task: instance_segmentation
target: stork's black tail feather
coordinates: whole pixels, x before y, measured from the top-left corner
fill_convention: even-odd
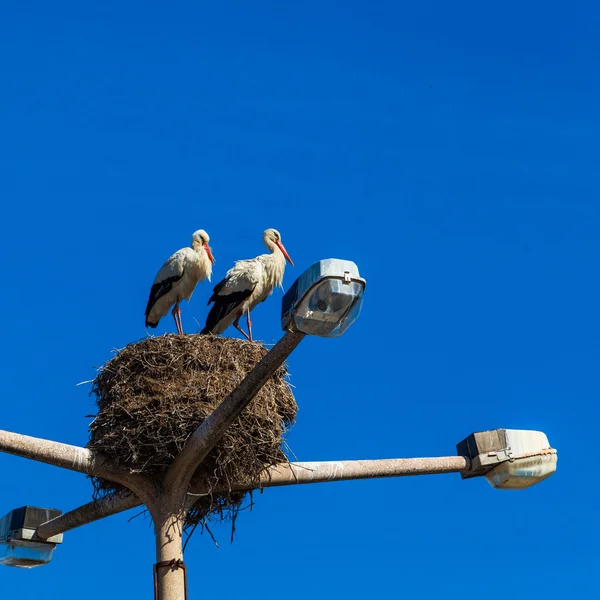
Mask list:
[[[242,303],[251,295],[253,290],[252,289],[231,293],[227,295],[219,295],[216,291],[210,299],[214,303],[207,316],[205,326],[201,333],[206,333],[213,332],[218,326],[221,321],[241,306]]]

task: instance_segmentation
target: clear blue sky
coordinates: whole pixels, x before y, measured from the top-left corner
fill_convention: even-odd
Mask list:
[[[555,477],[525,492],[496,492],[483,479],[462,482],[458,475],[331,484],[265,491],[239,520],[236,541],[230,546],[228,527],[217,528],[218,550],[208,537],[195,536],[187,550],[191,598],[401,598],[487,599],[588,597],[600,559],[596,469],[599,386],[599,296],[600,10],[594,2],[321,2],[99,2],[4,2],[0,10],[0,167],[2,287],[2,428],[80,445],[87,443],[87,416],[95,409],[84,382],[116,349],[146,335],[143,314],[150,284],[160,264],[200,227],[211,233],[217,278],[236,260],[262,253],[262,229],[276,226],[297,266],[286,271],[285,286],[317,259],[331,257],[354,259],[369,282],[362,316],[341,340],[307,339],[289,361],[300,412],[289,442],[300,461],[454,454],[456,442],[473,431],[499,427],[542,429],[561,454]],[[1,597],[31,599],[43,590],[60,599],[151,598],[154,548],[150,521],[125,514],[70,532],[49,566],[31,571],[0,568]],[[1,454],[0,514],[25,503],[69,509],[90,500],[92,487],[83,476]],[[254,312],[255,335],[269,343],[279,338],[280,291]],[[210,286],[202,283],[182,314],[188,332],[205,319]],[[157,333],[175,330],[169,316]]]

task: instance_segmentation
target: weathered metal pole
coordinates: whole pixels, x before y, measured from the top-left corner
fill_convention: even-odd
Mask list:
[[[197,468],[231,425],[302,340],[305,334],[288,332],[283,337],[246,376],[242,381],[217,407],[189,438],[181,451],[175,458],[164,476],[160,497],[145,502],[154,520],[156,541],[156,563],[154,567],[154,577],[156,600],[187,600],[187,574],[183,560],[182,539],[184,522],[188,504],[186,500],[190,481]]]
[[[62,533],[72,530],[79,527],[130,509],[142,505],[142,502],[133,492],[124,492],[117,494],[111,494],[67,512],[62,515],[43,524],[37,530],[37,534],[40,539],[47,539],[56,535],[55,531]]]
[[[438,457],[310,462],[282,463],[271,467],[263,472],[254,488],[260,488],[374,478],[399,477],[464,472],[470,470],[470,460],[466,457],[460,456]],[[132,492],[119,495],[109,496],[74,509],[40,526],[37,531],[39,537],[45,539],[137,506],[143,504]],[[192,498],[206,493],[207,489],[200,485],[193,487],[189,494]],[[232,481],[230,489],[242,491],[250,487]]]
[[[126,469],[116,468],[110,465],[106,457],[101,454],[92,452],[85,448],[6,431],[0,429],[0,452],[4,452],[86,474],[101,477],[121,484],[137,493],[141,490],[148,489],[149,481],[146,477],[131,473]]]
[[[85,448],[11,432],[0,430],[0,451],[79,472],[89,474],[94,470],[94,455]]]
[[[449,457],[435,457],[392,459],[285,463],[275,465],[267,470],[261,475],[259,488],[293,485],[378,478],[385,478],[452,473],[470,470],[470,462],[468,458],[463,456],[451,456]],[[247,486],[240,486],[233,484],[232,490],[247,489]]]
[[[191,478],[198,467],[222,436],[267,381],[283,363],[304,337],[302,333],[288,332],[265,356],[190,437],[167,471],[162,486],[158,487],[145,477],[109,467],[103,456],[78,447],[0,431],[0,450],[69,469],[106,478],[123,484],[133,492],[86,505],[40,526],[36,534],[42,539],[140,504],[145,503],[151,513],[155,528],[156,562],[154,569],[155,600],[187,600],[187,580],[182,547],[183,527],[188,506],[193,503],[194,497],[208,492],[199,481],[193,490],[189,489]],[[469,459],[460,457],[451,457],[280,464],[267,469],[253,487],[266,487],[356,479],[456,472],[470,469]],[[246,490],[248,486],[233,482],[229,487],[233,490]]]
[[[184,514],[170,514],[159,508],[158,514],[153,514],[153,518],[155,530],[156,552],[156,563],[153,568],[154,575],[155,600],[187,600],[187,575],[183,557],[182,539],[184,519]]]

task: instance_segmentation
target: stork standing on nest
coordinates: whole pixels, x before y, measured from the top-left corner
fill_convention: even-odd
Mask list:
[[[161,318],[165,316],[174,303],[172,314],[179,334],[183,334],[179,302],[185,298],[189,301],[198,282],[211,278],[212,266],[215,262],[209,245],[209,235],[203,230],[197,230],[192,236],[191,247],[182,248],[176,252],[166,261],[158,272],[151,289],[145,313],[145,323],[146,327],[156,328]]]
[[[232,323],[249,341],[252,341],[252,324],[250,318],[250,311],[258,304],[263,301],[272,293],[275,286],[282,287],[286,259],[293,267],[293,263],[281,241],[281,234],[276,230],[271,228],[264,231],[263,236],[263,241],[266,247],[270,250],[270,254],[263,254],[253,259],[237,261],[233,267],[228,271],[224,279],[215,286],[207,305],[214,303],[208,314],[205,327],[200,333],[222,334]],[[245,314],[247,318],[248,334],[239,326],[239,319]]]

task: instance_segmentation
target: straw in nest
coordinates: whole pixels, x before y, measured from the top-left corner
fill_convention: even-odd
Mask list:
[[[260,360],[268,352],[262,345],[241,340],[207,335],[166,335],[130,344],[104,365],[94,381],[92,391],[97,400],[98,414],[90,426],[88,449],[107,455],[115,465],[160,480],[174,457],[182,448],[189,436]],[[195,477],[206,482],[212,492],[198,499],[187,517],[186,526],[235,518],[247,493],[230,491],[231,482],[242,483],[250,489],[257,486],[259,475],[266,467],[288,460],[282,447],[284,436],[295,419],[297,406],[287,381],[287,370],[282,366],[261,390],[196,471]],[[118,484],[99,478],[92,478],[96,497],[124,490]]]

